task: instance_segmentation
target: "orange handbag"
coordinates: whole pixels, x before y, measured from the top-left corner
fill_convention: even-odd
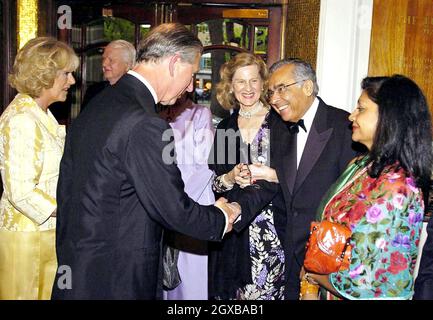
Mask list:
[[[351,253],[350,236],[351,238],[351,230],[347,227],[341,224],[324,220],[320,222],[311,222],[310,235],[306,248],[306,253],[304,262],[304,266],[307,271],[320,274],[328,274],[347,269],[350,265]]]

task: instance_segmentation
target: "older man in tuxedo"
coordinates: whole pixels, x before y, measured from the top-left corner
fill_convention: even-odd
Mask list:
[[[152,30],[139,45],[136,66],[119,80],[114,87],[109,87],[91,101],[89,108],[76,119],[69,131],[61,164],[57,196],[57,253],[59,269],[53,290],[53,299],[153,299],[161,297],[161,241],[163,228],[171,229],[202,240],[219,241],[230,228],[240,211],[239,205],[227,203],[225,199],[218,200],[215,205],[201,206],[190,199],[185,192],[180,172],[174,163],[168,163],[164,156],[170,143],[163,140],[163,134],[170,126],[155,113],[155,106],[158,102],[165,105],[173,104],[183,92],[192,90],[194,74],[199,70],[199,62],[203,45],[185,26],[176,23],[160,25]],[[63,283],[65,270],[71,272],[71,284]]]
[[[299,275],[304,259],[305,247],[309,234],[310,223],[316,218],[316,211],[322,197],[331,185],[343,171],[351,159],[355,157],[356,153],[352,145],[350,124],[347,112],[327,105],[317,94],[319,89],[316,80],[316,74],[310,64],[299,59],[286,59],[275,63],[270,69],[268,99],[275,112],[271,116],[270,120],[271,136],[270,140],[273,165],[276,171],[280,186],[279,197],[273,200],[275,206],[285,206],[286,215],[275,216],[275,224],[278,230],[283,233],[287,281],[285,295],[285,299],[298,299],[299,293]]]

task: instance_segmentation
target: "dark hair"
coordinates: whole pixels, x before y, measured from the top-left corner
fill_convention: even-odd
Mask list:
[[[432,132],[431,117],[426,99],[421,90],[413,80],[401,75],[394,75],[390,77],[368,77],[363,80],[361,86],[371,100],[378,104],[378,122],[374,141],[370,153],[371,167],[368,174],[373,177],[378,177],[386,165],[397,164],[413,176],[418,187],[424,187],[430,182],[431,170],[433,162],[432,149]]]

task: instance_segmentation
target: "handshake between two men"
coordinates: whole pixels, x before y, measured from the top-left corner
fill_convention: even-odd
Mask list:
[[[238,218],[241,213],[241,209],[240,205],[236,202],[228,202],[227,198],[221,197],[216,201],[214,205],[220,209],[226,214],[227,214],[228,222],[226,233],[231,231],[233,227],[233,225]]]

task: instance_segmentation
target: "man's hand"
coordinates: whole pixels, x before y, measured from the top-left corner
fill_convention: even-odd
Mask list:
[[[229,218],[229,223],[233,225],[238,218],[241,213],[241,209],[240,205],[236,202],[230,202],[232,203],[227,202],[226,204],[231,210],[231,214]]]
[[[214,205],[224,211],[227,215],[228,220],[228,224],[226,232],[230,232],[232,229],[234,223],[239,216],[241,212],[241,208],[239,204],[235,202],[229,203],[227,199],[223,197],[221,197],[216,201]]]

